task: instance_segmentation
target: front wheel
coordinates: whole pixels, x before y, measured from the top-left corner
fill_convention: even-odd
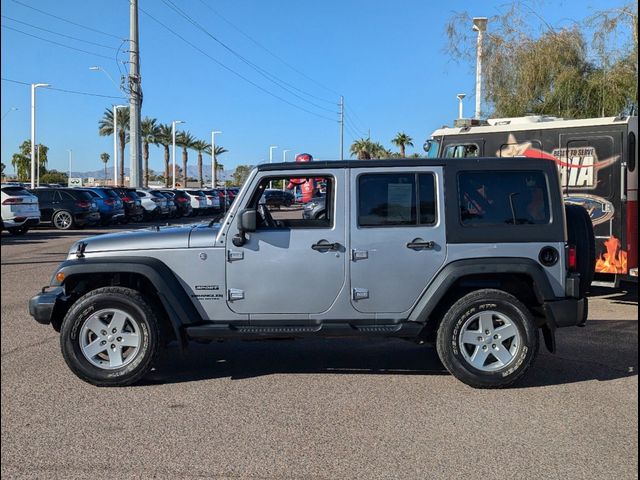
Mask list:
[[[120,287],[103,287],[87,293],[74,304],[64,318],[60,334],[61,347],[64,359],[69,367],[80,379],[97,386],[125,386],[135,383],[149,372],[158,353],[161,342],[159,322],[152,308],[136,290]]]
[[[500,388],[508,386],[520,378],[533,363],[539,348],[538,330],[527,307],[513,296],[501,290],[483,289],[468,294],[457,301],[445,315],[438,330],[437,341],[437,349],[440,359],[449,372],[464,383],[475,388]]]

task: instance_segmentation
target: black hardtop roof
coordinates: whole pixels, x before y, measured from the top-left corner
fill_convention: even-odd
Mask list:
[[[257,166],[258,171],[305,170],[315,169],[368,168],[397,167],[444,166],[454,166],[458,169],[463,168],[508,169],[524,167],[534,169],[545,168],[549,163],[553,163],[548,160],[528,157],[479,157],[477,158],[464,158],[400,159],[353,160],[326,161],[271,163],[261,164]]]

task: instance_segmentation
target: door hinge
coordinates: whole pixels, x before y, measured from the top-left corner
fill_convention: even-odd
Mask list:
[[[362,250],[352,249],[351,252],[352,261],[356,261],[361,260],[368,259],[368,251],[366,250]]]
[[[231,262],[239,260],[242,260],[244,257],[244,252],[242,251],[238,251],[228,250],[228,261]]]
[[[239,289],[228,289],[228,299],[229,301],[240,300],[244,299],[244,291]]]
[[[353,288],[352,295],[353,299],[356,300],[360,300],[369,298],[369,291],[368,289],[360,288]]]

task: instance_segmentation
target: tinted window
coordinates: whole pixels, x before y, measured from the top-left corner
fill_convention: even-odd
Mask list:
[[[39,199],[39,201],[44,202],[52,202],[54,197],[54,192],[50,190],[37,190],[33,192]]]
[[[419,174],[419,212],[420,224],[425,225],[433,224],[436,222],[435,179],[434,175],[430,174]]]
[[[22,187],[17,186],[15,187],[4,187],[2,188],[2,192],[6,193],[6,194],[14,196],[18,196],[31,195],[27,190]]]
[[[628,155],[627,166],[629,171],[632,172],[635,170],[636,162],[636,141],[635,134],[631,131],[628,135],[628,150],[629,148]]]
[[[398,225],[415,225],[417,221],[416,210],[416,201],[415,174],[377,174],[375,175],[361,175],[358,180],[358,225],[368,227]]]
[[[497,225],[548,224],[550,219],[548,193],[545,175],[540,172],[515,171],[513,172],[461,172],[458,178],[458,192],[460,215],[460,219],[463,225],[467,226],[492,224]]]
[[[101,198],[100,194],[98,192],[91,190],[87,190],[88,193],[94,198]]]

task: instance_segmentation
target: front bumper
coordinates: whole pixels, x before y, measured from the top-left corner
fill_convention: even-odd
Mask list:
[[[588,310],[588,298],[568,298],[562,300],[545,302],[543,306],[549,324],[553,329],[557,328],[573,326],[584,326],[587,320]]]
[[[50,324],[57,301],[64,301],[65,296],[63,287],[53,287],[48,290],[46,286],[41,292],[30,299],[29,304],[29,313],[38,323],[45,324]]]

